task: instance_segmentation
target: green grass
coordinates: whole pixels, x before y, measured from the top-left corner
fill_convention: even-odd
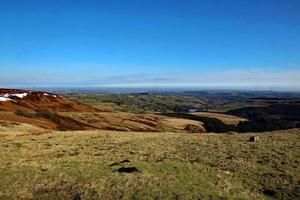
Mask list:
[[[248,142],[249,136],[254,134],[185,134],[163,133],[132,133],[101,131],[55,132],[43,135],[0,135],[0,199],[72,199],[77,193],[82,193],[83,199],[272,199],[294,199],[299,198],[300,160],[300,130],[289,130],[278,132],[259,134],[259,142]],[[119,173],[115,171],[121,167],[135,167],[140,171],[135,173]],[[263,190],[269,190],[275,193],[270,196],[263,194]],[[127,158],[129,162],[119,163]]]
[[[112,109],[125,112],[137,113],[154,112],[162,112],[164,113],[178,111],[186,111],[190,108],[194,107],[199,109],[203,109],[203,102],[197,98],[186,96],[171,95],[165,94],[166,95],[154,94],[65,94],[64,96],[69,99],[86,104],[93,106],[100,109],[103,108]]]

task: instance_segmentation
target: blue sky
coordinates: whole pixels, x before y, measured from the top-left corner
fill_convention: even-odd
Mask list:
[[[191,0],[66,0],[0,0],[0,87],[63,86],[96,86],[141,87],[145,86],[156,87],[187,87],[271,89],[300,89],[300,0]]]

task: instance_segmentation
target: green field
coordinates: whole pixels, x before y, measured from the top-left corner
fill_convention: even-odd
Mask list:
[[[179,95],[161,94],[141,94],[136,94],[63,94],[67,98],[79,102],[93,106],[100,109],[109,110],[116,110],[126,112],[135,113],[156,112],[160,112],[164,113],[177,111],[182,112],[186,112],[190,108],[196,108],[200,110],[204,108],[203,101],[193,97]]]
[[[1,132],[0,137],[0,199],[74,199],[76,195],[86,199],[295,199],[299,199],[300,167],[300,129],[259,134],[259,142],[249,142],[249,137],[254,134],[209,134],[137,133],[101,131],[53,132],[39,135],[31,135],[27,126],[26,130],[18,129],[17,133]],[[138,171],[131,173],[126,173],[121,170],[133,169]]]

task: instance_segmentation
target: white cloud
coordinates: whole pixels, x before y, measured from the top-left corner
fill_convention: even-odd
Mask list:
[[[81,78],[72,79],[49,77],[45,74],[41,76],[37,75],[28,76],[28,73],[25,77],[19,76],[0,75],[0,87],[11,86],[80,86],[84,87],[86,86],[137,87],[188,87],[211,88],[220,88],[255,89],[270,89],[277,90],[275,89],[286,90],[284,89],[300,90],[300,68],[294,68],[278,69],[274,70],[268,69],[254,69],[236,70],[204,71],[198,70],[192,71],[161,73],[143,73],[139,74],[107,76],[101,74],[96,78],[91,79],[85,76]],[[98,76],[93,74],[93,76]]]

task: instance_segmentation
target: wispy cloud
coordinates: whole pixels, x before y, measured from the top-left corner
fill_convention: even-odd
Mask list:
[[[269,70],[263,69],[235,70],[205,71],[198,70],[192,71],[186,71],[178,73],[173,72],[165,73],[139,73],[128,75],[111,75],[109,76],[93,74],[93,78],[89,78],[88,76],[72,78],[73,77],[64,76],[58,77],[45,74],[35,74],[23,76],[21,75],[10,76],[2,74],[0,76],[0,86],[4,87],[7,86],[64,86],[83,86],[81,87],[93,86],[102,87],[100,86],[121,87],[152,87],[156,86],[167,87],[179,87],[224,88],[257,89],[287,89],[300,90],[300,68],[288,68],[286,69]]]

